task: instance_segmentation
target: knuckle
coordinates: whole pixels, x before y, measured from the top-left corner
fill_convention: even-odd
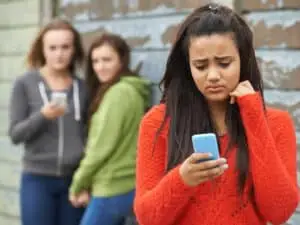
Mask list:
[[[211,177],[215,176],[219,173],[220,169],[219,168],[216,168],[208,170],[208,176]]]
[[[218,174],[219,173],[219,169],[217,168],[215,168],[211,170],[211,176],[214,176]]]
[[[203,169],[205,170],[209,170],[210,167],[209,166],[206,162],[204,165],[203,163]]]
[[[186,170],[188,173],[192,172],[192,167],[189,163],[188,165],[187,163]]]
[[[202,163],[203,169],[207,169],[207,170],[215,166],[215,162],[213,161],[206,161],[208,162],[204,162],[203,165]]]
[[[194,153],[190,156],[190,161],[193,162],[197,160],[197,155],[198,154]]]
[[[207,163],[209,162],[201,162],[201,170],[209,170],[210,168],[209,164]]]
[[[203,172],[204,177],[208,177],[211,176],[211,170],[207,170]]]
[[[208,167],[211,168],[213,168],[217,166],[217,162],[215,161],[209,161],[208,163]]]
[[[216,176],[220,175],[223,171],[221,167],[218,167],[213,170],[215,170],[215,174]]]

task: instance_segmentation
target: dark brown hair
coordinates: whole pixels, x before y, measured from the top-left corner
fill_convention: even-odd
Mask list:
[[[95,39],[92,43],[88,51],[86,67],[86,79],[89,91],[89,95],[91,99],[91,102],[89,108],[89,112],[88,116],[89,122],[92,115],[97,109],[106,91],[114,84],[119,81],[121,76],[135,76],[136,74],[132,71],[131,71],[129,67],[130,63],[130,47],[122,37],[118,35],[109,33],[104,33]],[[101,83],[98,79],[93,68],[92,55],[93,50],[105,44],[110,45],[117,53],[119,57],[121,64],[121,68],[117,76],[111,81],[107,83]]]
[[[83,61],[84,57],[84,52],[79,32],[68,22],[65,20],[56,18],[43,27],[40,31],[35,39],[27,56],[27,63],[29,67],[30,68],[34,68],[36,69],[41,67],[45,65],[46,62],[45,59],[43,51],[43,40],[44,36],[48,31],[55,30],[68,30],[72,32],[74,37],[74,41],[73,42],[75,51],[72,59],[69,68],[72,74],[74,73],[77,65],[81,65]]]
[[[260,92],[263,96],[263,85],[262,78],[257,63],[253,43],[253,36],[251,30],[243,19],[229,8],[216,4],[210,4],[197,9],[187,17],[180,27],[175,41],[168,58],[165,72],[161,84],[163,88],[163,93],[162,102],[166,104],[166,112],[164,121],[158,133],[162,128],[168,116],[170,120],[168,143],[168,157],[167,170],[169,170],[185,160],[193,151],[191,140],[192,135],[198,133],[216,132],[208,107],[204,97],[197,88],[192,78],[189,63],[189,56],[188,51],[191,38],[206,35],[232,33],[241,60],[240,81],[249,80],[255,90]],[[237,103],[232,105],[228,104],[226,115],[226,123],[230,140],[227,149],[230,150],[233,145],[238,146],[236,167],[239,172],[238,181],[238,190],[242,193],[248,176],[249,166],[249,161],[247,139]]]

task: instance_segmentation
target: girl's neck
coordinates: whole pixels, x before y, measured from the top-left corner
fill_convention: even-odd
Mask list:
[[[213,103],[209,104],[210,116],[211,114],[212,121],[218,135],[221,136],[225,135],[227,132],[227,127],[225,121],[226,114],[227,108],[227,103],[221,104],[223,103],[216,102],[218,103]]]
[[[47,66],[45,66],[40,69],[42,75],[48,77],[52,79],[63,80],[63,79],[67,79],[71,76],[70,71],[66,69],[67,70],[55,70]]]
[[[69,88],[72,84],[72,80],[70,72],[66,70],[62,71],[53,70],[50,68],[46,66],[45,66],[40,69],[40,72],[43,77],[44,77],[45,81],[50,89],[59,91],[60,90],[65,90]]]

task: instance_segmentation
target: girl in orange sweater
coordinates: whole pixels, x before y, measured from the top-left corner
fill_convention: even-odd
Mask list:
[[[152,108],[144,117],[141,124],[138,147],[137,176],[137,185],[135,203],[135,212],[140,225],[264,225],[270,222],[275,225],[283,223],[291,216],[298,204],[298,196],[296,176],[296,139],[292,121],[287,112],[265,107],[263,96],[262,79],[256,60],[251,31],[243,19],[229,8],[214,4],[210,4],[195,10],[182,24],[178,32],[177,37],[168,59],[164,76],[162,82],[164,90],[161,104]],[[221,159],[198,162],[208,158],[208,154],[194,153],[191,141],[192,134],[214,132],[218,137]]]

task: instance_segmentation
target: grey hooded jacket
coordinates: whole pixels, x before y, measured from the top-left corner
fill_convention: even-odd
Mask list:
[[[68,109],[65,115],[53,120],[49,120],[44,117],[40,111],[43,105],[50,101],[51,91],[44,79],[38,71],[31,71],[17,78],[13,86],[10,103],[10,120],[9,135],[14,144],[24,143],[25,149],[25,153],[23,159],[23,170],[30,173],[54,176],[70,176],[77,167],[83,154],[85,139],[85,131],[88,103],[88,98],[87,91],[84,81],[74,77],[72,87],[64,91],[67,93]]]

